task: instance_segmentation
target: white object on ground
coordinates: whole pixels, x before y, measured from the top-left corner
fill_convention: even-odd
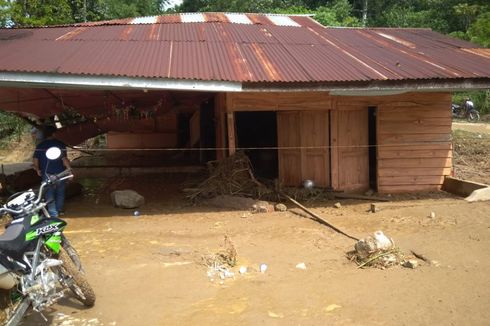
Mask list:
[[[475,190],[467,197],[464,199],[468,202],[487,201],[489,201],[490,199],[490,187],[487,187],[483,188]]]
[[[261,264],[259,267],[259,269],[261,273],[265,273],[266,269],[267,271],[268,266],[265,264]]]
[[[306,266],[305,263],[301,262],[303,263],[298,263],[296,266],[297,270],[298,269],[306,270]]]
[[[385,249],[383,250],[389,249],[393,247],[393,241],[385,235],[384,234],[382,231],[377,231],[375,232],[374,233],[374,237],[376,244],[377,249]]]
[[[245,274],[247,271],[247,267],[245,266],[240,266],[239,271],[240,274]]]

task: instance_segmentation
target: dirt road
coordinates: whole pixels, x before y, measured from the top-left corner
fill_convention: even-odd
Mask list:
[[[393,238],[405,253],[412,249],[438,262],[430,266],[422,262],[420,267],[415,270],[397,267],[386,270],[358,268],[343,256],[352,248],[354,242],[313,221],[290,212],[279,212],[253,215],[240,211],[219,211],[205,206],[189,207],[165,186],[156,197],[148,196],[148,204],[141,210],[142,216],[134,217],[131,211],[112,208],[107,196],[90,196],[68,202],[68,236],[79,251],[89,279],[97,294],[96,306],[85,310],[73,300],[64,300],[46,315],[52,325],[342,325],[487,325],[490,318],[490,261],[487,256],[490,245],[490,203],[469,203],[442,194],[432,195],[427,199],[409,199],[388,203],[377,213],[368,213],[369,202],[343,200],[341,209],[332,208],[334,201],[307,205],[337,226],[360,238],[380,229]],[[218,252],[225,234],[234,242],[238,255],[238,265],[235,269],[235,278],[211,280],[201,262],[203,256]],[[45,324],[38,315],[32,314],[25,325]],[[242,276],[238,272],[238,266],[248,266],[248,272]],[[261,262],[269,267],[263,274],[258,271]],[[296,269],[297,263],[305,263],[306,270]],[[430,212],[435,212],[435,218],[429,218]]]
[[[486,123],[482,122],[478,123],[458,122],[453,122],[452,125],[452,130],[462,130],[470,132],[490,134],[490,123]]]

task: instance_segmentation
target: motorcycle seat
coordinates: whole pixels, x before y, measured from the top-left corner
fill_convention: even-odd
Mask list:
[[[23,247],[24,241],[23,236],[24,232],[24,228],[23,224],[19,223],[20,224],[12,224],[6,229],[4,233],[0,235],[0,250],[5,251],[14,251],[18,250]]]

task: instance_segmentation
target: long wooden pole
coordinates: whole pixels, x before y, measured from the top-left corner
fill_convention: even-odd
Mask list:
[[[347,237],[356,241],[360,240],[359,239],[348,234],[339,229],[320,216],[308,209],[304,206],[289,196],[285,194],[281,194],[284,196],[293,203],[306,212],[312,216],[319,222],[326,225],[338,233],[339,233]]]

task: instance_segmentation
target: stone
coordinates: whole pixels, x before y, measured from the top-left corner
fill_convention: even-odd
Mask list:
[[[340,209],[342,206],[340,202],[338,202],[334,204],[334,206],[335,208]]]
[[[405,261],[403,264],[404,267],[413,269],[417,268],[419,264],[417,260],[413,259],[412,259]]]
[[[487,187],[483,188],[475,190],[467,197],[464,199],[468,202],[487,201],[489,201],[490,199],[490,187]]]
[[[287,206],[281,203],[275,205],[275,210],[280,212],[284,212],[287,211]]]
[[[120,190],[111,192],[111,197],[112,203],[115,207],[126,208],[137,208],[145,204],[145,198],[133,190]]]
[[[370,189],[364,193],[366,197],[367,196],[372,196],[374,193],[375,192],[371,189]]]
[[[430,212],[429,217],[431,218],[435,218],[436,216],[435,212],[431,211],[433,212]]]
[[[380,210],[379,205],[375,204],[376,203],[371,203],[370,210],[373,213],[375,213],[379,211]]]

